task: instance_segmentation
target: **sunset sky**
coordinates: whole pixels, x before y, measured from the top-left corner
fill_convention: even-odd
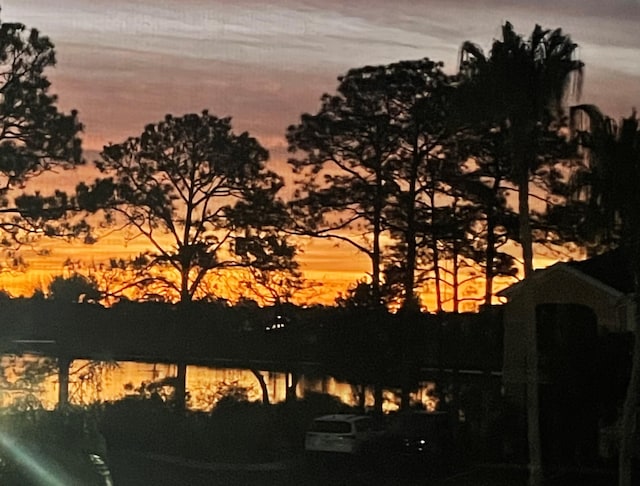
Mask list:
[[[87,159],[91,161],[106,142],[118,142],[140,133],[145,124],[158,121],[167,113],[177,115],[206,109],[217,116],[232,116],[236,131],[247,130],[270,150],[274,163],[281,167],[286,156],[284,134],[287,125],[298,122],[301,112],[316,111],[321,93],[335,91],[336,77],[352,67],[426,57],[445,62],[445,70],[454,72],[460,44],[468,39],[488,50],[493,39],[499,37],[501,23],[509,19],[518,33],[529,34],[536,23],[548,28],[560,27],[580,45],[579,54],[587,66],[582,101],[599,105],[605,113],[617,118],[629,114],[640,97],[640,0],[538,0],[534,1],[466,0],[381,0],[353,1],[137,0],[5,0],[0,2],[2,21],[18,21],[37,28],[55,43],[58,65],[48,73],[62,110],[78,109],[85,130],[83,136]],[[329,252],[315,245],[306,250],[307,268],[319,277],[329,279],[335,270],[347,270],[350,281],[361,274],[367,263],[349,251]],[[120,240],[115,236],[110,243],[117,246]],[[56,254],[79,251],[67,248]],[[85,177],[85,171],[69,180]],[[59,177],[49,183],[60,184]]]

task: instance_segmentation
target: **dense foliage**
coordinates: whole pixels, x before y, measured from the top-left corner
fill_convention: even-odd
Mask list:
[[[0,241],[9,251],[9,255],[15,258],[14,263],[19,263],[14,251],[22,244],[29,242],[42,235],[55,236],[79,236],[88,232],[85,222],[64,221],[67,211],[73,207],[73,200],[60,189],[49,195],[37,193],[17,195],[16,191],[24,189],[25,185],[44,173],[59,169],[69,169],[83,162],[81,156],[81,141],[78,136],[82,128],[78,120],[76,110],[66,115],[57,109],[57,97],[50,93],[50,83],[44,72],[56,63],[54,47],[48,37],[41,35],[37,29],[27,29],[23,24],[0,22],[0,228],[1,232]]]
[[[233,134],[229,118],[218,118],[205,111],[201,114],[189,114],[182,117],[167,116],[164,121],[148,125],[139,137],[132,137],[123,143],[106,146],[95,166],[106,176],[89,187],[83,184],[78,187],[78,200],[83,207],[92,210],[104,209],[108,223],[121,224],[135,237],[140,236],[146,239],[152,249],[135,261],[140,273],[136,285],[150,289],[164,300],[185,302],[204,295],[201,287],[207,275],[214,271],[237,267],[253,267],[264,270],[296,269],[292,261],[295,251],[278,231],[285,221],[282,203],[275,197],[282,184],[282,178],[264,167],[269,154],[254,138],[245,133]]]

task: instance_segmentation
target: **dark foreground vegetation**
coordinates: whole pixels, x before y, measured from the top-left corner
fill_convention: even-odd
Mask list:
[[[171,457],[183,462],[257,464],[289,460],[302,454],[305,431],[313,418],[320,414],[354,411],[334,397],[313,393],[304,399],[275,405],[265,405],[229,395],[220,399],[212,412],[177,412],[171,399],[166,401],[156,393],[149,397],[133,396],[115,402],[98,404],[84,408],[65,408],[54,412],[37,409],[17,411],[7,409],[0,417],[0,485],[26,485],[59,484],[46,482],[55,480],[66,486],[78,485],[88,486],[105,484],[95,461],[96,455],[108,464],[111,451],[131,451],[140,456]]]
[[[304,399],[270,405],[236,399],[232,397],[222,398],[211,413],[199,412],[177,413],[159,398],[151,399],[130,398],[104,405],[100,413],[100,426],[109,447],[116,449],[128,449],[158,454],[163,454],[207,462],[238,463],[262,463],[287,459],[302,453],[305,433],[313,418],[321,414],[353,412],[352,408],[342,403],[336,397],[320,394],[311,394]]]
[[[501,446],[494,441],[490,446],[472,419],[465,427],[462,423],[454,424],[454,448],[445,468],[421,463],[394,462],[394,458],[381,455],[350,458],[332,456],[308,458],[304,454],[304,435],[313,418],[324,414],[358,412],[333,397],[321,394],[308,394],[305,398],[273,405],[251,403],[238,396],[229,395],[221,399],[211,412],[177,413],[171,402],[157,396],[136,396],[83,409],[71,408],[55,412],[37,411],[4,414],[0,418],[2,437],[2,485],[43,484],[33,471],[63,480],[65,485],[103,485],[94,465],[87,461],[88,452],[103,456],[113,475],[115,485],[142,485],[153,476],[159,485],[179,485],[187,478],[193,478],[193,484],[264,484],[352,484],[361,485],[392,484],[416,485],[428,480],[435,485],[526,485],[526,457],[506,464],[485,448]],[[611,464],[602,462],[585,468],[578,465],[548,470],[545,485],[606,485],[615,479],[615,469]],[[16,450],[23,454],[22,460],[16,460]]]
[[[107,446],[91,413],[87,411],[76,411],[52,412],[41,410],[31,410],[17,413],[8,411],[0,415],[0,484],[7,486],[39,486],[47,484],[63,484],[67,486],[110,486],[110,473],[108,467]]]

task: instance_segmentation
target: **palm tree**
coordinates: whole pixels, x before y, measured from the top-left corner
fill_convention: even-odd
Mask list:
[[[533,272],[533,256],[529,212],[529,176],[537,166],[538,143],[544,131],[562,119],[566,100],[569,94],[580,92],[583,63],[574,58],[577,45],[559,29],[547,30],[536,25],[529,39],[525,40],[514,32],[512,24],[507,21],[502,29],[502,40],[494,41],[489,57],[485,56],[479,47],[469,42],[462,44],[460,68],[462,77],[461,92],[465,113],[462,117],[473,124],[483,120],[491,125],[507,132],[511,143],[511,178],[518,188],[519,194],[520,235],[522,247],[525,278]]]
[[[607,224],[596,236],[608,238],[617,237],[620,247],[630,260],[634,278],[634,290],[637,313],[640,308],[640,190],[640,138],[639,121],[635,111],[619,125],[591,105],[582,105],[572,109],[572,119],[577,127],[576,131],[579,142],[589,150],[592,178],[590,200],[591,209],[590,214],[599,224]],[[631,376],[627,388],[622,419],[622,434],[619,456],[619,486],[632,486],[632,462],[634,438],[637,432],[637,426],[635,418],[640,392],[640,339],[638,339],[638,316],[636,316],[634,346]],[[579,123],[585,119],[587,123]]]
[[[528,41],[516,33],[511,23],[507,22],[502,26],[502,39],[494,41],[489,57],[485,56],[477,45],[466,41],[462,46],[460,64],[461,119],[476,124],[488,124],[490,128],[504,131],[510,143],[511,179],[518,188],[519,238],[521,243],[525,279],[533,273],[533,248],[529,204],[529,178],[538,163],[541,137],[563,117],[563,107],[569,94],[580,91],[583,63],[575,59],[577,45],[560,29],[548,30],[536,25]],[[536,486],[542,482],[542,471],[540,441],[536,327],[534,321],[528,324],[527,405],[530,476],[529,483]],[[528,315],[535,316],[531,300]]]

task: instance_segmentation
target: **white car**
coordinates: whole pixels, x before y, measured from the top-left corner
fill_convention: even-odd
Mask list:
[[[362,445],[373,436],[373,422],[370,416],[351,414],[334,414],[319,417],[314,420],[306,434],[305,441],[305,450],[308,452],[319,452],[353,454],[357,453]]]

